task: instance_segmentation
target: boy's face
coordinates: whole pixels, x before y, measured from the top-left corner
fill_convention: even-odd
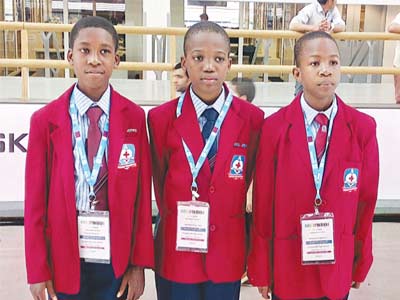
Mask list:
[[[219,95],[225,78],[231,66],[231,60],[229,57],[229,47],[225,39],[220,34],[213,32],[203,32],[201,31],[194,34],[186,43],[186,55],[182,59],[182,69],[187,72],[191,81],[194,92],[206,103],[213,103]]]
[[[97,102],[108,86],[113,69],[118,66],[120,60],[115,50],[115,44],[111,34],[102,28],[90,27],[80,30],[74,42],[73,49],[69,49],[67,57],[70,64],[73,68],[78,80],[78,85],[80,90],[93,100]]]
[[[319,38],[303,42],[303,47],[299,56],[299,67],[297,67],[293,70],[293,74],[296,80],[303,85],[304,96],[309,105],[318,110],[323,110],[329,107],[332,102],[335,90],[340,80],[340,60],[338,48],[332,40],[325,38]]]
[[[190,82],[188,77],[186,75],[182,68],[178,69],[175,69],[172,74],[173,78],[173,83],[175,87],[177,92],[181,92],[181,93],[185,91]]]

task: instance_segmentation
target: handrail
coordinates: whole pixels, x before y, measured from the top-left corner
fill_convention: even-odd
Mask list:
[[[66,69],[71,67],[66,60],[56,60],[28,59],[28,32],[34,31],[45,32],[70,32],[72,28],[73,24],[38,23],[16,22],[8,22],[0,21],[0,30],[12,30],[21,31],[21,47],[22,59],[0,59],[0,67],[9,67],[22,68],[22,99],[29,99],[29,69],[47,68]],[[170,54],[168,63],[121,62],[117,69],[121,70],[142,71],[172,71],[175,63],[176,43],[176,36],[183,36],[188,28],[176,27],[150,27],[117,25],[115,27],[118,33],[123,34],[150,35],[166,35],[170,36]],[[266,39],[296,39],[303,34],[294,31],[278,30],[262,30],[226,29],[227,32],[230,37],[242,37]],[[400,34],[396,34],[384,32],[344,32],[332,34],[335,39],[342,40],[400,40]],[[287,74],[291,73],[294,66],[290,65],[250,65],[236,64],[232,65],[231,72],[238,72],[253,73],[260,72],[274,74]],[[366,74],[375,74],[379,75],[400,74],[400,68],[388,67],[356,67],[342,66],[340,71],[344,74],[353,74],[357,75]]]
[[[65,32],[70,32],[73,25],[71,24],[40,23],[18,22],[10,22],[0,21],[0,30],[20,30],[25,29],[29,31]],[[230,37],[240,37],[273,39],[284,38],[290,39],[299,37],[303,34],[294,31],[286,30],[257,30],[235,29],[226,29],[226,31]],[[140,35],[149,34],[168,35],[183,36],[187,30],[187,28],[177,27],[151,27],[135,26],[117,25],[115,27],[118,33],[123,34],[136,34]],[[335,39],[344,40],[400,40],[400,34],[397,34],[385,32],[342,32],[331,34]]]
[[[72,68],[66,60],[24,59],[0,59],[0,66],[7,67],[25,67],[34,69],[49,68],[55,68],[59,69]],[[236,64],[231,67],[230,72],[237,73],[237,72],[254,73],[289,74],[293,71],[294,65],[250,65]],[[144,71],[172,71],[174,67],[174,64],[168,63],[152,63],[130,62],[121,62],[117,68],[119,70]],[[383,75],[400,74],[400,68],[390,67],[355,67],[341,66],[341,74],[354,74],[359,75],[366,74]]]

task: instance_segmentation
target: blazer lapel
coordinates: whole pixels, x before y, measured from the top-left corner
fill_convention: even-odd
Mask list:
[[[308,149],[307,138],[305,126],[304,116],[301,108],[300,99],[300,94],[293,101],[288,108],[286,115],[286,119],[289,124],[288,135],[291,149],[295,155],[297,155],[304,165],[305,168],[311,173],[311,168],[310,155]]]
[[[218,174],[221,170],[223,173],[223,169],[226,164],[226,159],[233,159],[225,154],[229,153],[236,141],[243,126],[244,122],[239,115],[239,105],[238,101],[242,101],[243,100],[234,99],[228,112],[223,123],[220,131],[220,135],[218,143],[218,147],[215,165],[213,174]]]
[[[190,150],[196,164],[204,147],[203,137],[202,137],[196,113],[189,92],[187,92],[183,103],[181,115],[174,120],[174,126],[178,132],[180,136],[186,144]],[[211,174],[210,169],[203,166],[201,170],[207,172],[208,176],[212,175]],[[208,164],[207,160],[204,165]],[[180,139],[179,143],[183,142]]]
[[[343,151],[343,145],[350,145],[351,135],[351,120],[348,119],[348,115],[346,113],[346,109],[345,105],[341,99],[337,95],[338,110],[334,120],[332,131],[327,154],[326,158],[327,158],[324,174],[324,181],[328,178],[333,169],[336,168],[341,158]]]
[[[108,146],[108,177],[109,185],[112,185],[114,182],[118,166],[119,159],[121,150],[123,145],[127,128],[126,123],[129,117],[126,113],[127,109],[125,105],[121,102],[118,94],[112,89],[111,95],[110,116],[110,126]],[[109,203],[110,207],[113,205],[112,200],[118,200],[118,197],[113,197],[109,194]],[[109,188],[109,193],[113,189]]]
[[[72,141],[72,128],[69,110],[70,97],[73,87],[60,97],[61,102],[61,107],[58,108],[51,117],[50,123],[53,128],[52,132],[50,133],[50,137],[54,150],[54,155],[60,160],[63,178],[65,205],[69,218],[69,225],[72,233],[76,231],[76,200],[75,193],[74,170],[74,163]]]

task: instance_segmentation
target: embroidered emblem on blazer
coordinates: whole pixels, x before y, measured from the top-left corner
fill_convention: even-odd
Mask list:
[[[359,170],[355,168],[349,168],[344,171],[344,182],[343,191],[347,192],[357,190],[358,186],[357,187],[358,181]]]
[[[128,169],[131,167],[136,167],[135,156],[135,148],[134,144],[123,144],[119,159],[118,168],[119,169]]]
[[[243,155],[234,155],[232,158],[230,166],[229,177],[232,178],[239,179],[243,179],[243,172],[245,160],[245,156]]]

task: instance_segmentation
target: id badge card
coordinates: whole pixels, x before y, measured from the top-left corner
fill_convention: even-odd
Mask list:
[[[302,248],[302,265],[315,264],[335,264],[334,239],[334,217],[333,213],[321,213],[319,214],[306,214],[301,216],[301,226]]]
[[[84,262],[106,263],[110,263],[110,238],[109,211],[90,211],[88,212],[79,212],[78,219],[78,236],[80,257],[86,261]]]
[[[177,204],[177,228],[176,251],[183,251],[207,253],[208,249],[209,219],[209,203],[198,201],[179,201]]]

